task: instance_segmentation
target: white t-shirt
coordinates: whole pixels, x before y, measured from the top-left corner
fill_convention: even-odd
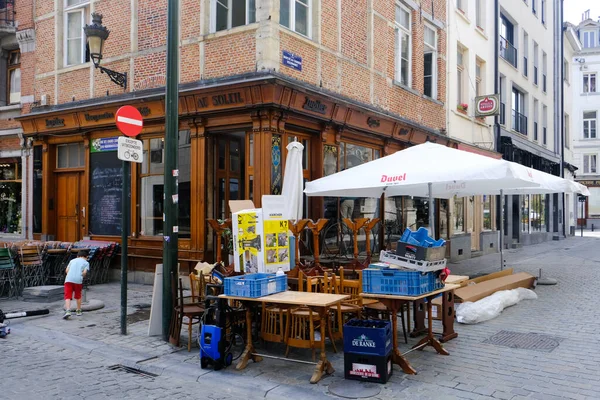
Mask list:
[[[78,284],[82,284],[83,280],[83,271],[89,271],[89,263],[83,258],[78,257],[70,261],[68,265],[68,272],[64,282],[69,282]]]

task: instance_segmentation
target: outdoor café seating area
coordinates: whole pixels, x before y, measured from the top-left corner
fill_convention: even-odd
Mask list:
[[[65,270],[70,260],[76,257],[79,250],[88,248],[89,252],[90,273],[83,282],[87,285],[105,283],[109,282],[109,268],[113,259],[119,252],[119,243],[110,242],[86,240],[75,242],[41,241],[26,241],[4,242],[0,248],[0,298],[15,298],[23,295],[24,288],[48,285],[63,285],[65,277]]]

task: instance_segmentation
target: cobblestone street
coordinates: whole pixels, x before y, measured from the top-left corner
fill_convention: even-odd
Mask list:
[[[512,399],[599,399],[600,389],[596,384],[600,371],[600,344],[596,305],[600,272],[600,238],[585,236],[506,251],[507,266],[536,275],[541,267],[543,275],[557,279],[558,286],[537,286],[538,300],[526,300],[504,311],[498,318],[476,325],[454,325],[460,336],[444,345],[451,356],[439,356],[430,348],[409,354],[408,358],[419,374],[409,377],[395,367],[393,376],[374,399],[449,399],[458,398],[481,399],[489,398]],[[230,368],[218,372],[198,367],[197,345],[188,353],[187,348],[177,349],[155,337],[146,337],[148,322],[140,311],[151,302],[151,287],[131,284],[128,301],[131,323],[127,337],[119,335],[119,284],[91,286],[87,298],[104,300],[106,308],[66,321],[61,320],[62,303],[50,303],[50,316],[15,319],[11,321],[12,334],[0,342],[3,370],[0,391],[4,397],[17,399],[106,398],[198,398],[214,399],[295,398],[301,399],[338,398],[329,392],[329,385],[343,379],[343,354],[329,352],[336,372],[315,385],[309,385],[312,366],[268,359],[240,371]],[[547,335],[558,346],[553,349],[519,349],[495,345],[485,341],[502,331]],[[495,254],[448,265],[454,274],[475,274],[499,270],[499,255]],[[4,312],[44,308],[45,304],[2,300],[0,306]],[[108,368],[117,364],[141,370],[154,375],[148,376]],[[310,360],[310,351],[295,350],[291,356]],[[283,355],[283,347],[271,345],[265,350],[275,355]],[[419,339],[409,339],[409,345],[400,342],[405,351]]]

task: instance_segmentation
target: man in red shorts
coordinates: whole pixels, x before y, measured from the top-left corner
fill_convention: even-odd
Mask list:
[[[66,276],[64,285],[65,313],[62,319],[68,319],[71,315],[71,300],[73,296],[77,302],[76,316],[82,316],[81,305],[81,295],[83,284],[83,279],[89,270],[89,264],[87,260],[88,256],[88,250],[80,250],[75,259],[71,260],[66,269]]]

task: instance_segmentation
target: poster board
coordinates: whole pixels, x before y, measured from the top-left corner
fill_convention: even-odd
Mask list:
[[[234,255],[234,266],[236,272],[251,273],[265,272],[264,255],[263,215],[261,209],[247,209],[239,211],[233,213],[232,224]]]
[[[290,271],[290,243],[288,225],[288,219],[286,215],[286,197],[278,195],[262,195],[262,206],[264,223],[265,261],[265,272],[270,273],[276,273],[280,267],[284,271]]]
[[[116,151],[98,151],[90,153],[90,171],[89,210],[90,214],[89,219],[89,233],[95,235],[109,235],[114,236],[121,235],[122,191],[123,180],[122,175],[123,174],[122,163],[117,157]]]

